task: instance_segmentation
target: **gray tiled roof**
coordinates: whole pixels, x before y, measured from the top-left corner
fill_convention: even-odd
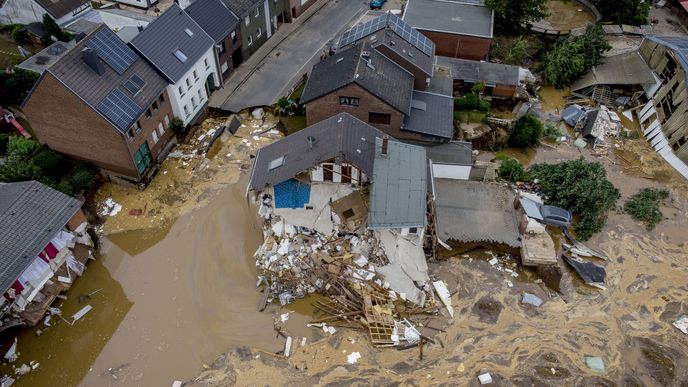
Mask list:
[[[81,203],[77,200],[35,181],[0,184],[0,241],[0,290],[3,294],[45,247],[48,243],[66,224],[81,207]]]
[[[472,142],[453,141],[448,143],[439,145],[425,147],[428,159],[432,160],[433,163],[438,164],[469,165],[473,165],[472,156]]]
[[[448,68],[453,78],[473,82],[479,81],[486,84],[515,86],[519,86],[520,74],[520,68],[517,66],[487,62],[467,60],[440,56],[436,56],[436,61],[437,65]]]
[[[454,134],[453,113],[453,98],[449,96],[417,91],[413,91],[413,95],[411,105],[411,114],[405,117],[402,130],[418,133],[430,135],[446,139],[452,139]]]
[[[301,103],[306,103],[321,97],[350,84],[355,83],[402,113],[409,114],[414,79],[413,75],[386,57],[375,50],[367,44],[360,43],[354,47],[335,54],[315,65],[310,75],[301,99]],[[361,56],[364,51],[370,54],[370,66]]]
[[[72,13],[72,11],[89,2],[89,0],[36,0],[36,2],[48,12],[54,19],[58,19],[64,16]]]
[[[149,25],[137,36],[131,41],[131,45],[166,77],[173,83],[177,83],[215,43],[211,37],[186,13],[178,5],[173,4],[170,8]],[[185,62],[178,60],[173,53],[178,49],[188,58]],[[189,36],[185,31],[188,28],[194,36]]]
[[[223,40],[237,27],[239,20],[220,0],[197,0],[189,6],[185,10],[194,21],[201,26],[207,34],[211,36],[215,42],[219,42]]]
[[[409,0],[404,11],[403,20],[412,26],[420,30],[443,32],[452,34],[491,38],[493,34],[493,11],[479,2],[472,4],[463,0]]]
[[[120,75],[104,62],[105,71],[104,75],[98,75],[84,62],[82,51],[93,35],[89,35],[81,41],[51,67],[46,71],[54,76],[87,104],[94,108],[114,89],[118,89],[131,98],[139,106],[139,116],[161,93],[168,84],[147,62],[137,55],[132,65],[121,75]],[[141,91],[134,96],[122,86],[133,74],[137,74],[146,82]],[[116,39],[120,39],[103,24],[94,33],[103,30]],[[124,133],[133,123],[133,121],[124,126],[112,124]]]
[[[342,113],[317,123],[260,149],[257,153],[249,183],[249,189],[259,191],[267,187],[287,180],[302,172],[315,167],[324,161],[335,159],[339,162],[346,161],[361,169],[368,176],[372,175],[375,154],[374,143],[376,137],[382,138],[384,133],[346,113]],[[286,157],[282,166],[269,170],[270,163],[282,156]],[[309,136],[314,139],[313,145],[309,143]]]
[[[256,8],[263,4],[263,0],[222,0],[225,5],[233,12],[238,16],[242,18],[251,11]]]
[[[389,142],[387,155],[382,155],[382,139],[377,138],[369,207],[368,228],[400,228],[421,227],[425,226],[426,210],[427,178],[427,162],[425,149],[422,147],[394,141]]]

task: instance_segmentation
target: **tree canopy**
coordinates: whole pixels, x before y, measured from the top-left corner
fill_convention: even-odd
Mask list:
[[[539,141],[543,133],[543,124],[535,117],[529,114],[526,114],[518,119],[514,127],[509,136],[508,143],[514,147],[523,148],[530,146],[536,145]]]
[[[485,5],[495,11],[495,27],[501,32],[507,34],[516,34],[523,31],[527,28],[528,23],[540,20],[548,15],[546,6],[547,0],[486,0]]]
[[[545,196],[545,203],[565,208],[580,217],[574,228],[580,240],[586,240],[602,229],[606,221],[606,215],[609,210],[613,209],[620,195],[618,189],[607,179],[605,167],[598,162],[587,162],[582,157],[576,160],[563,161],[557,164],[536,164],[529,169],[529,173],[533,178],[537,178]]]
[[[583,35],[571,37],[554,45],[554,47],[544,55],[539,69],[542,73],[545,80],[550,84],[557,88],[563,88],[570,85],[576,79],[600,63],[603,53],[612,48],[607,42],[601,26],[589,25]]]
[[[617,24],[631,24],[636,26],[646,24],[648,16],[649,16],[650,2],[646,0],[617,0],[613,1],[607,0],[593,0],[593,3],[601,14],[604,21],[608,21]]]

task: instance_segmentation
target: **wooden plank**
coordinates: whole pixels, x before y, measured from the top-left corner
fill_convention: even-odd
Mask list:
[[[664,70],[669,61],[669,58],[665,56],[663,56],[657,65],[656,72],[658,73],[662,73]]]
[[[649,64],[652,69],[656,69],[661,59],[665,56],[666,50],[666,48],[662,46],[654,50],[650,59]]]

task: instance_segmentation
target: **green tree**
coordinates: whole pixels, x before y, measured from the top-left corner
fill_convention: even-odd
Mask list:
[[[510,158],[503,160],[498,170],[499,176],[503,178],[512,182],[523,181],[527,180],[527,175],[523,167],[517,159]]]
[[[169,126],[176,134],[184,134],[186,131],[186,127],[183,122],[184,121],[180,118],[175,116],[171,120]]]
[[[587,240],[594,234],[600,231],[605,224],[607,212],[615,207],[616,202],[620,196],[619,192],[607,178],[603,165],[597,162],[587,162],[582,157],[576,160],[563,161],[557,164],[537,164],[531,167],[528,172],[534,178],[538,179],[546,199],[546,203],[564,208],[580,216],[574,227],[578,237],[582,240]]]
[[[520,148],[537,145],[543,133],[543,124],[535,117],[529,114],[526,114],[517,120],[514,127],[511,132],[508,141],[508,143],[512,146]]]
[[[71,168],[71,165],[63,155],[51,150],[46,150],[37,154],[30,159],[40,168],[44,175],[53,176],[61,176],[68,173]]]
[[[16,105],[22,103],[29,93],[40,76],[39,74],[32,71],[25,70],[18,68],[14,68],[12,74],[4,74],[0,79],[5,90],[9,92],[7,100],[2,103]]]
[[[82,190],[87,189],[95,182],[97,173],[94,167],[90,165],[83,163],[79,163],[74,169],[70,178],[69,177],[69,182],[75,193],[79,192]]]
[[[7,149],[9,142],[10,137],[11,137],[9,133],[0,133],[0,156],[2,156],[6,155]]]
[[[34,163],[21,160],[16,160],[12,159],[0,168],[0,182],[15,182],[31,180],[42,180],[43,176],[39,168]]]
[[[514,38],[502,38],[494,41],[491,56],[499,59],[501,63],[522,66],[529,54],[529,51],[534,48],[531,47],[531,43],[526,39],[521,36]]]
[[[19,136],[11,136],[8,143],[7,150],[7,155],[9,159],[14,160],[24,161],[30,154],[40,147],[39,143],[34,140],[29,139]]]
[[[543,55],[542,61],[539,69],[542,73],[545,80],[550,84],[558,88],[563,88],[570,85],[577,78],[601,62],[603,53],[611,48],[607,42],[603,31],[600,26],[589,25],[583,35],[571,37],[554,45],[553,49]]]
[[[653,230],[658,223],[664,218],[659,207],[660,202],[667,198],[669,195],[669,191],[662,189],[644,188],[627,200],[624,205],[624,211],[634,219],[641,222],[645,223],[647,231]]]
[[[548,0],[486,0],[485,4],[494,11],[495,17],[495,24],[500,32],[507,34],[516,34],[527,29],[529,23],[542,19],[548,15],[546,4]]]
[[[605,0],[593,0],[593,3],[601,14],[604,21],[608,21],[617,24],[629,24],[639,26],[647,23],[650,7],[650,1],[644,0],[617,0],[613,1]]]

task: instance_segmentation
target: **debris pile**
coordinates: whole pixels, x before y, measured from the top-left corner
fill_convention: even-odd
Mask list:
[[[387,347],[405,345],[418,345],[420,335],[410,317],[417,314],[437,314],[443,304],[452,316],[451,296],[445,284],[440,281],[421,285],[422,303],[413,303],[406,294],[394,291],[378,269],[390,263],[380,243],[371,231],[360,234],[336,231],[329,236],[308,228],[290,225],[276,215],[267,221],[264,230],[264,242],[255,254],[257,268],[259,272],[258,287],[263,287],[264,294],[261,310],[270,302],[277,299],[282,306],[313,293],[325,295],[326,300],[316,300],[313,305],[320,314],[308,325],[321,328],[326,332],[333,333],[335,327],[343,327],[368,330],[372,344],[379,347]],[[263,197],[261,214],[268,212],[269,198]],[[438,299],[434,295],[432,284],[437,291]]]

